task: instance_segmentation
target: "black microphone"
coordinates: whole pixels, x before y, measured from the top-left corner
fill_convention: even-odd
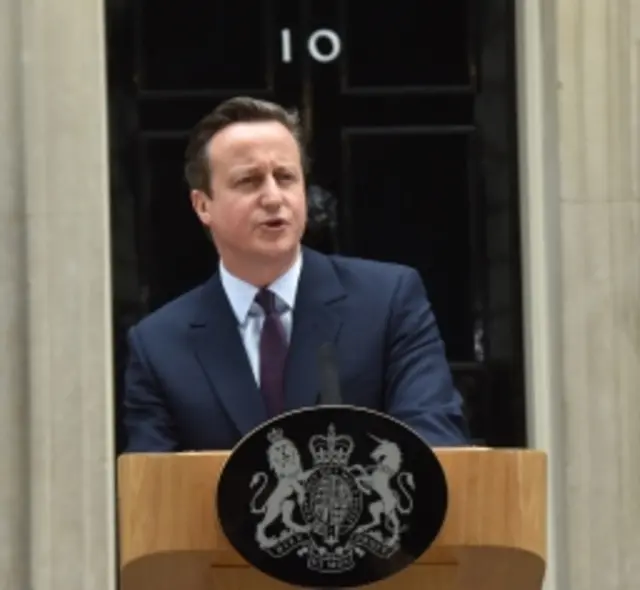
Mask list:
[[[320,380],[320,390],[318,400],[318,405],[342,405],[342,400],[340,390],[340,385],[338,367],[335,352],[333,345],[329,343],[322,344],[318,351],[318,365]]]

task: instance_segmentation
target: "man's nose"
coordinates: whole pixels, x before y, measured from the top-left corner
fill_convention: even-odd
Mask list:
[[[264,188],[263,186],[262,201],[263,205],[268,206],[277,206],[281,204],[282,200],[282,196],[280,188],[277,182],[272,176],[268,176],[265,181]]]

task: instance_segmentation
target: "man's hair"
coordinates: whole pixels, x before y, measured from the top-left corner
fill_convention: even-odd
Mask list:
[[[212,171],[210,165],[208,146],[213,136],[228,126],[235,123],[260,122],[274,121],[280,123],[291,132],[299,146],[303,170],[306,172],[307,165],[303,134],[298,112],[294,110],[288,110],[277,104],[268,101],[247,97],[240,96],[225,101],[198,122],[191,132],[185,154],[185,177],[191,190],[200,190],[209,194]]]

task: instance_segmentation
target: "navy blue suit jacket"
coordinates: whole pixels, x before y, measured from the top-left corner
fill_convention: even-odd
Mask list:
[[[321,254],[305,247],[293,319],[293,326],[285,383],[286,410],[316,405],[319,392],[317,362],[318,348],[324,343],[333,343],[338,361],[343,403],[381,410],[409,425],[434,447],[469,444],[460,394],[455,390],[437,325],[418,272],[405,266]],[[243,347],[236,320],[217,272],[210,280],[149,315],[129,331],[129,359],[126,375],[124,409],[129,452],[160,452],[231,449],[241,437],[269,418]]]

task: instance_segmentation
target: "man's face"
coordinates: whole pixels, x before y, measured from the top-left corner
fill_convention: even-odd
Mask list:
[[[210,142],[209,153],[212,175],[210,197],[199,191],[192,191],[192,204],[202,223],[211,230],[215,244],[223,260],[233,260],[235,264],[252,263],[270,258],[280,258],[297,250],[305,228],[307,214],[303,172],[298,144],[292,134],[278,122],[234,123],[216,134]]]

